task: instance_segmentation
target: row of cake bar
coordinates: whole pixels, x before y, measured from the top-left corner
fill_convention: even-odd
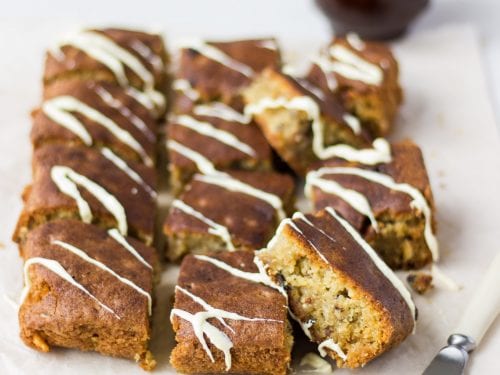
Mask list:
[[[43,102],[32,113],[31,141],[34,149],[32,163],[33,180],[23,194],[24,206],[14,234],[14,240],[19,243],[20,253],[25,262],[24,271],[25,287],[19,312],[21,336],[26,344],[38,350],[47,351],[53,346],[90,350],[136,360],[146,369],[154,368],[155,361],[148,349],[151,332],[150,321],[152,312],[154,272],[158,265],[156,252],[153,248],[157,198],[156,155],[158,135],[166,106],[168,57],[162,38],[158,35],[119,29],[82,30],[65,38],[46,53],[43,82]]]

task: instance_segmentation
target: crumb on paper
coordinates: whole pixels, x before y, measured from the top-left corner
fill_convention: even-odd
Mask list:
[[[5,248],[6,247],[4,243],[2,242],[0,242],[0,250]]]
[[[433,278],[431,274],[423,272],[418,272],[414,273],[410,273],[407,277],[407,281],[413,290],[422,295],[426,293],[435,286],[432,284]]]
[[[300,366],[309,368],[306,372],[315,373],[332,373],[333,369],[330,363],[324,359],[319,356],[318,354],[310,352],[303,356],[300,362]]]

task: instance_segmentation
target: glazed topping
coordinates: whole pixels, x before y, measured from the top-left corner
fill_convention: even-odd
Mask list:
[[[208,58],[221,64],[232,70],[236,71],[249,78],[253,76],[254,72],[252,68],[234,59],[223,52],[211,44],[209,44],[200,39],[192,39],[181,42],[179,47],[185,49],[190,49],[194,50]]]
[[[123,86],[129,86],[129,81],[127,77],[125,67],[131,70],[142,80],[144,85],[143,90],[158,106],[164,106],[164,95],[155,90],[155,82],[154,75],[144,66],[140,60],[126,49],[120,46],[111,39],[101,33],[93,31],[81,31],[61,41],[52,52],[57,59],[62,60],[63,56],[61,47],[67,45],[80,49],[88,55],[101,63],[113,72],[119,84]]]
[[[307,96],[300,96],[289,99],[283,97],[275,98],[264,98],[255,103],[248,104],[245,108],[245,114],[250,115],[257,115],[262,113],[266,110],[284,108],[290,110],[301,111],[306,113],[308,117],[312,121],[313,141],[313,151],[318,158],[325,159],[336,157],[342,158],[349,161],[358,162],[368,165],[373,165],[381,163],[386,163],[391,161],[391,152],[389,143],[384,138],[378,138],[373,141],[372,148],[362,149],[356,149],[348,145],[341,144],[324,147],[324,124],[321,118],[320,110],[316,102],[311,98]]]
[[[226,371],[230,371],[232,364],[232,358],[230,350],[233,346],[233,343],[227,334],[208,322],[209,319],[216,318],[225,326],[234,333],[234,331],[225,321],[224,319],[254,322],[269,322],[284,323],[283,321],[271,319],[259,318],[251,318],[240,315],[236,313],[214,308],[205,301],[182,287],[176,285],[176,290],[181,292],[203,307],[206,311],[202,311],[192,314],[183,310],[175,308],[171,310],[171,319],[175,315],[187,321],[191,324],[195,335],[207,354],[211,361],[215,362],[213,355],[206,341],[205,336],[208,338],[211,344],[224,353]]]
[[[166,143],[168,149],[172,150],[195,163],[199,171],[204,174],[220,174],[223,172],[216,171],[215,167],[211,161],[207,158],[201,154],[181,144],[174,140],[169,139]]]
[[[414,319],[414,323],[415,325],[416,309],[410,293],[403,283],[363,238],[349,223],[338,215],[330,206],[325,209],[335,220],[337,220],[344,228],[359,245],[369,256],[375,265],[385,277],[389,280],[405,301],[409,308]]]
[[[119,111],[121,115],[127,118],[135,127],[141,131],[148,140],[152,143],[156,142],[156,138],[155,134],[151,131],[143,120],[135,114],[118,99],[113,96],[110,92],[103,87],[98,85],[93,85],[93,87],[98,96],[109,106]]]
[[[329,349],[335,352],[341,359],[345,361],[347,358],[347,356],[343,351],[338,344],[333,341],[333,339],[327,339],[319,344],[318,346],[318,350],[321,356],[324,357],[328,354],[324,348],[325,348]]]
[[[105,116],[100,112],[77,99],[71,96],[59,96],[48,100],[43,103],[42,108],[43,112],[53,121],[71,131],[80,138],[85,145],[90,146],[93,142],[92,138],[84,126],[71,112],[76,112],[86,117],[96,123],[106,128],[115,137],[123,143],[138,153],[147,166],[152,166],[153,162],[138,141],[127,131],[123,129],[111,119]]]
[[[172,86],[173,90],[178,91],[179,91],[184,95],[194,102],[198,100],[200,96],[199,92],[193,88],[188,80],[184,79],[177,79],[173,81]]]
[[[237,111],[231,107],[221,102],[213,102],[208,104],[198,105],[193,108],[193,113],[200,116],[206,116],[219,118],[225,120],[225,121],[236,122],[243,124],[247,124],[251,122],[251,117],[243,114]]]
[[[108,230],[108,235],[112,238],[117,242],[129,252],[140,262],[148,268],[152,270],[153,268],[150,263],[147,262],[141,255],[127,240],[124,236],[122,236],[118,230],[113,228],[113,229]]]
[[[154,70],[158,72],[164,72],[165,68],[162,58],[157,54],[147,45],[138,39],[135,39],[128,45],[142,57],[152,65]]]
[[[333,370],[330,364],[315,353],[310,352],[304,355],[300,362],[300,366],[309,367],[313,369],[311,372],[318,373],[331,374]]]
[[[105,271],[113,276],[121,282],[134,289],[139,293],[143,295],[147,298],[148,302],[148,311],[150,316],[152,313],[152,300],[151,295],[130,280],[119,275],[103,263],[96,260],[88,256],[86,252],[71,244],[58,240],[54,240],[50,243],[59,246],[79,257],[85,261]]]
[[[126,175],[136,183],[140,185],[153,200],[157,199],[157,194],[155,190],[143,180],[141,176],[131,168],[130,168],[126,162],[114,153],[108,148],[105,147],[101,149],[102,155],[112,162],[115,166],[122,170]]]
[[[278,49],[278,46],[275,40],[273,39],[268,39],[266,40],[261,40],[257,42],[257,45],[262,48],[268,49],[274,51]]]
[[[345,167],[326,167],[310,173],[310,180],[312,184],[323,190],[325,186],[328,190],[330,180],[320,179],[325,175],[354,175],[384,186],[389,189],[407,194],[413,199],[410,206],[423,214],[425,218],[424,236],[428,247],[432,254],[434,262],[439,259],[439,248],[437,240],[432,230],[432,211],[427,201],[422,193],[417,188],[405,183],[397,183],[391,176],[377,172],[359,168]],[[368,201],[364,204],[359,200],[355,200],[351,194],[352,190],[346,189],[347,193],[340,191],[340,194],[332,193],[337,195],[348,203],[354,208],[371,219],[374,215]]]
[[[156,103],[150,96],[139,90],[131,86],[129,86],[124,89],[126,94],[134,99],[138,102],[150,112],[153,116],[158,117],[158,115],[162,114],[166,107],[166,101],[163,96],[163,100],[161,102],[156,99]]]
[[[361,125],[360,121],[357,117],[347,113],[343,115],[343,119],[347,125],[351,128],[354,133],[355,134],[359,135],[361,131]]]
[[[360,38],[358,34],[354,33],[351,32],[346,35],[346,39],[350,46],[359,51],[360,51],[364,50],[366,46],[365,42]]]
[[[48,269],[57,275],[61,278],[80,290],[100,305],[103,309],[112,314],[118,319],[120,318],[112,309],[100,301],[83,286],[74,279],[60,263],[54,260],[38,257],[34,257],[27,260],[24,265],[24,283],[25,285],[21,295],[21,303],[22,305],[28,295],[31,288],[31,280],[29,274],[29,269],[32,265],[36,264],[41,265]]]
[[[335,92],[338,87],[338,83],[334,75],[330,72],[332,68],[332,63],[327,57],[323,56],[318,56],[313,59],[313,63],[317,65],[323,73],[326,80],[327,84],[328,87],[331,92]]]
[[[84,200],[79,191],[77,185],[81,185],[91,194],[113,215],[117,222],[118,229],[122,235],[126,235],[128,230],[126,215],[124,207],[121,204],[115,197],[98,184],[68,167],[57,165],[52,167],[51,172],[51,178],[61,192],[69,196],[75,200],[78,207],[79,213],[82,221],[86,223],[91,223],[93,216],[88,202]]]
[[[203,214],[179,199],[175,199],[172,203],[171,207],[180,210],[186,214],[196,218],[204,223],[208,226],[208,233],[212,234],[221,238],[226,245],[228,251],[234,251],[235,249],[231,239],[231,236],[227,227],[215,222],[203,215]]]
[[[173,123],[190,129],[203,135],[214,139],[246,154],[252,157],[256,157],[256,151],[247,144],[241,141],[233,134],[227,131],[218,128],[207,122],[197,120],[190,116],[186,115],[179,115],[173,121]]]

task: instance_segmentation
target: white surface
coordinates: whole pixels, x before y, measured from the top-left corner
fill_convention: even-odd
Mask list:
[[[427,30],[416,33],[396,47],[401,63],[403,85],[406,91],[406,100],[394,138],[412,137],[422,146],[432,182],[438,210],[439,236],[442,249],[441,269],[465,287],[457,293],[440,289],[415,300],[421,313],[417,332],[400,346],[367,366],[358,373],[418,374],[445,342],[488,264],[500,247],[498,224],[500,220],[498,192],[500,188],[500,146],[479,57],[475,34],[472,29],[447,26],[437,31],[438,22],[423,18],[421,24],[427,23]],[[61,34],[86,24],[114,24],[158,27],[166,31],[169,41],[175,37],[194,35],[222,37],[277,35],[287,51],[289,57],[307,56],[329,39],[327,26],[312,8],[310,1],[296,1],[283,12],[283,2],[259,0],[248,2],[212,1],[159,2],[143,2],[138,11],[136,1],[113,9],[108,2],[85,1],[80,8],[62,1],[14,3],[10,20],[0,18],[0,41],[4,52],[0,61],[0,102],[3,125],[0,129],[0,146],[3,152],[0,162],[0,197],[4,209],[0,221],[0,242],[6,247],[0,250],[0,330],[0,368],[5,374],[41,373],[144,373],[128,361],[103,357],[91,353],[57,350],[50,354],[39,354],[25,347],[19,340],[16,312],[4,297],[17,298],[22,288],[22,266],[10,236],[21,208],[19,193],[30,179],[29,110],[38,102],[43,49]],[[172,345],[170,328],[167,322],[169,298],[173,287],[174,269],[165,274],[159,289],[156,316],[153,349],[159,360],[158,373],[166,373],[169,353]],[[500,373],[500,325],[497,321],[485,337],[480,348],[472,354],[470,374]],[[348,371],[335,370],[340,375]]]

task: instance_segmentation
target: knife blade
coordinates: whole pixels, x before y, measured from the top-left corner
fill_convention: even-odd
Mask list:
[[[480,285],[475,291],[455,331],[460,333],[452,334],[448,339],[448,345],[442,348],[423,373],[423,375],[459,375],[463,374],[469,358],[469,353],[473,351],[480,342],[488,328],[498,315],[500,311],[500,253],[498,253],[494,259]]]

